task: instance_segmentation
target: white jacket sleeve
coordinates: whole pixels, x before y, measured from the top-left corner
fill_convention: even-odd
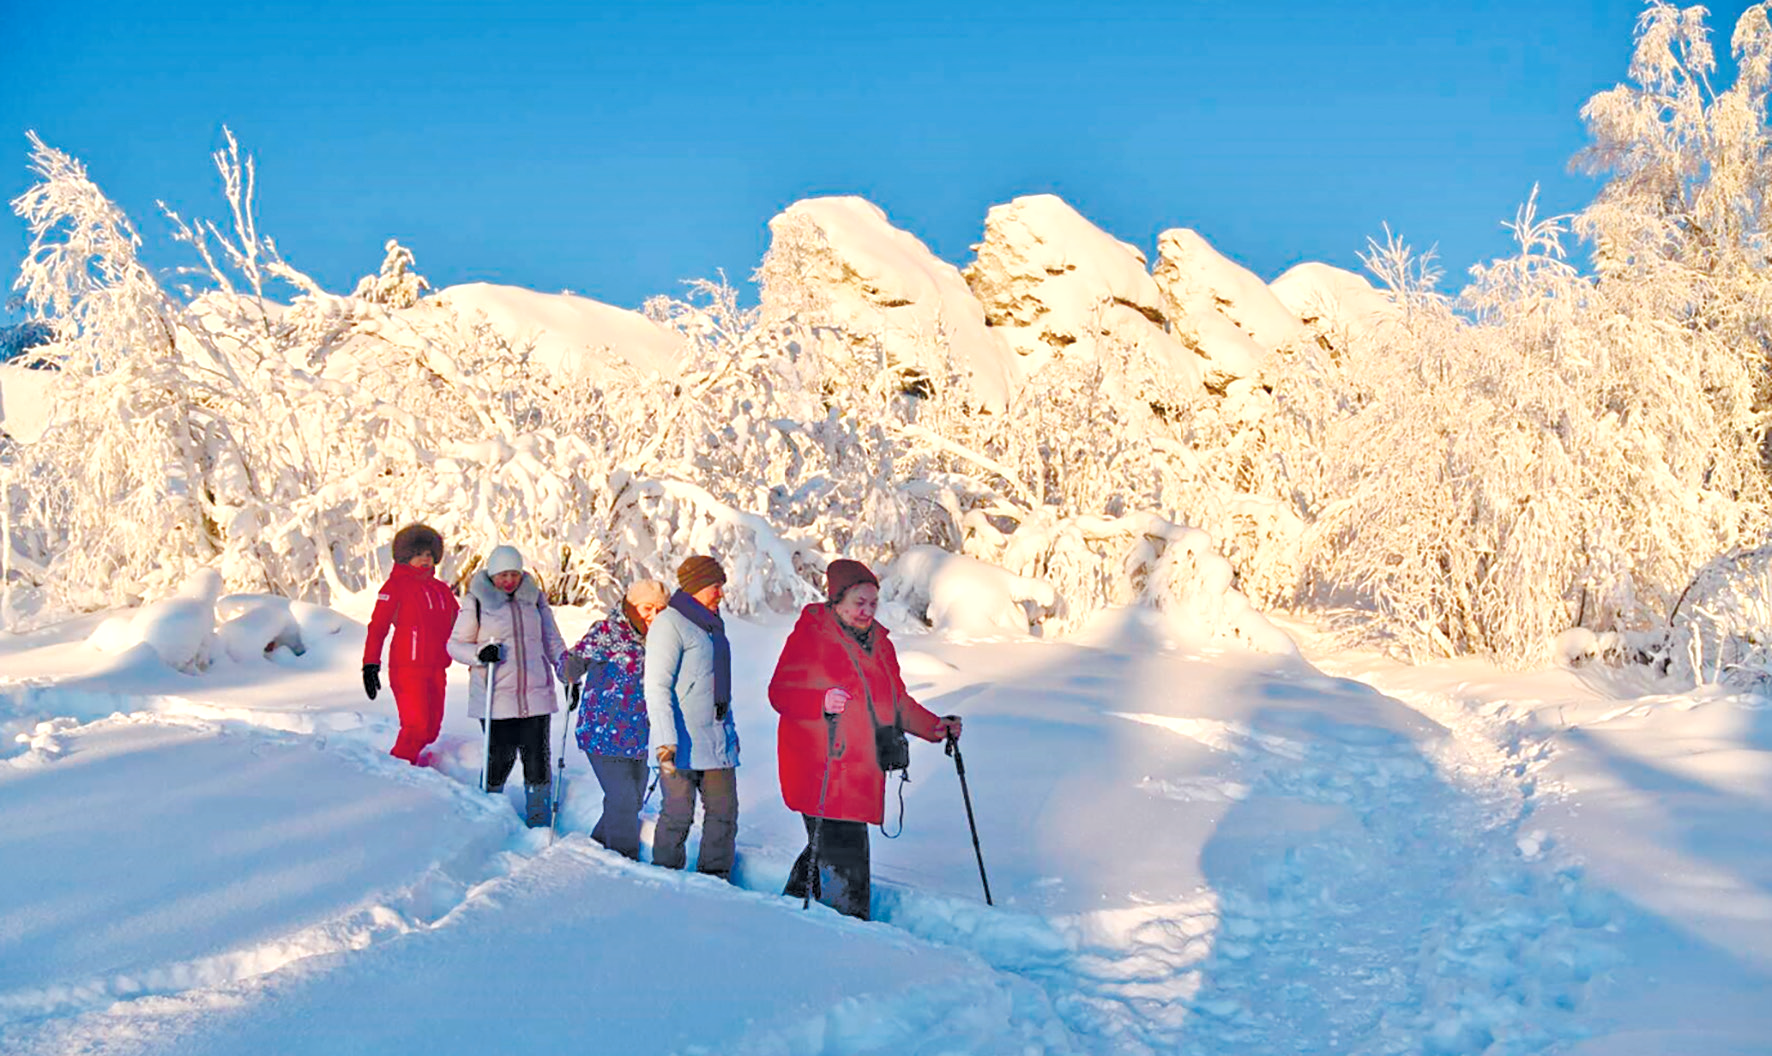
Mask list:
[[[682,659],[683,645],[676,621],[668,611],[654,621],[647,634],[643,681],[644,695],[650,728],[650,749],[655,752],[659,747],[677,745],[677,726],[673,705],[673,686]]]
[[[447,647],[449,655],[457,661],[472,666],[480,666],[476,655],[481,645],[478,641],[479,629],[479,605],[470,597],[465,599],[457,615]]]

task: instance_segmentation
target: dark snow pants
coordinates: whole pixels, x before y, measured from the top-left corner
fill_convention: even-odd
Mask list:
[[[703,825],[696,871],[729,879],[734,864],[738,805],[735,768],[691,770],[677,768],[661,771],[660,784],[664,794],[664,804],[655,829],[652,863],[667,868],[682,869],[686,860],[684,845],[693,820],[695,803],[698,792],[703,804]]]
[[[586,753],[603,793],[602,813],[591,833],[591,838],[609,849],[635,860],[639,857],[640,815],[648,774],[648,766],[645,760],[612,755]]]
[[[809,843],[795,862],[783,894],[795,898],[805,898],[810,868],[814,828],[821,827],[818,837],[820,866],[813,880],[813,898],[843,914],[865,920],[870,919],[871,875],[868,825],[862,822],[827,819],[820,820],[808,815],[803,815]]]
[[[550,757],[549,746],[550,715],[544,714],[520,718],[498,719],[492,720],[487,780],[488,790],[497,791],[502,789],[517,757],[521,753],[526,786],[548,785]]]

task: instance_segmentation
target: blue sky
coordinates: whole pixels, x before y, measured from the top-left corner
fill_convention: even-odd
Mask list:
[[[144,230],[154,264],[179,263],[152,203],[219,218],[223,209],[208,158],[228,124],[259,162],[261,224],[293,262],[335,289],[376,268],[389,236],[414,248],[420,270],[438,285],[483,280],[578,292],[626,306],[718,269],[745,280],[766,246],[768,218],[799,197],[842,193],[866,195],[948,260],[966,264],[989,206],[1023,193],[1057,192],[1112,234],[1150,249],[1161,229],[1189,225],[1267,279],[1307,258],[1357,268],[1357,253],[1385,221],[1416,245],[1437,244],[1453,284],[1470,264],[1506,251],[1500,224],[1538,181],[1552,210],[1578,208],[1595,186],[1566,167],[1584,140],[1577,112],[1586,98],[1625,77],[1636,0],[1514,0],[1462,6],[1405,2],[931,3],[453,3],[161,4],[0,0],[0,148],[0,191],[9,201],[28,185],[26,129],[76,155]],[[22,223],[10,217],[0,225],[7,275],[27,244]],[[1714,5],[1712,28],[1724,47],[1742,4]]]

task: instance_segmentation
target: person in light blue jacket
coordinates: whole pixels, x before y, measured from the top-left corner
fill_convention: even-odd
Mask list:
[[[715,558],[699,555],[686,559],[678,569],[679,588],[648,630],[643,679],[652,753],[658,762],[664,802],[654,835],[653,864],[678,870],[685,866],[685,845],[698,795],[703,805],[703,825],[697,871],[730,879],[735,857],[737,814],[736,768],[739,762],[739,742],[731,710],[732,687],[730,648],[719,612],[726,574]]]

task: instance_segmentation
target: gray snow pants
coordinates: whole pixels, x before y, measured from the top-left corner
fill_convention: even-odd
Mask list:
[[[663,771],[659,777],[665,800],[654,834],[653,863],[666,868],[681,869],[686,865],[685,842],[693,820],[695,803],[698,793],[703,803],[703,821],[697,872],[729,879],[734,864],[738,805],[735,768],[693,770],[679,769]]]
[[[589,755],[590,763],[603,792],[602,814],[591,832],[591,838],[604,846],[630,859],[639,859],[640,815],[648,774],[646,760],[613,755]]]

